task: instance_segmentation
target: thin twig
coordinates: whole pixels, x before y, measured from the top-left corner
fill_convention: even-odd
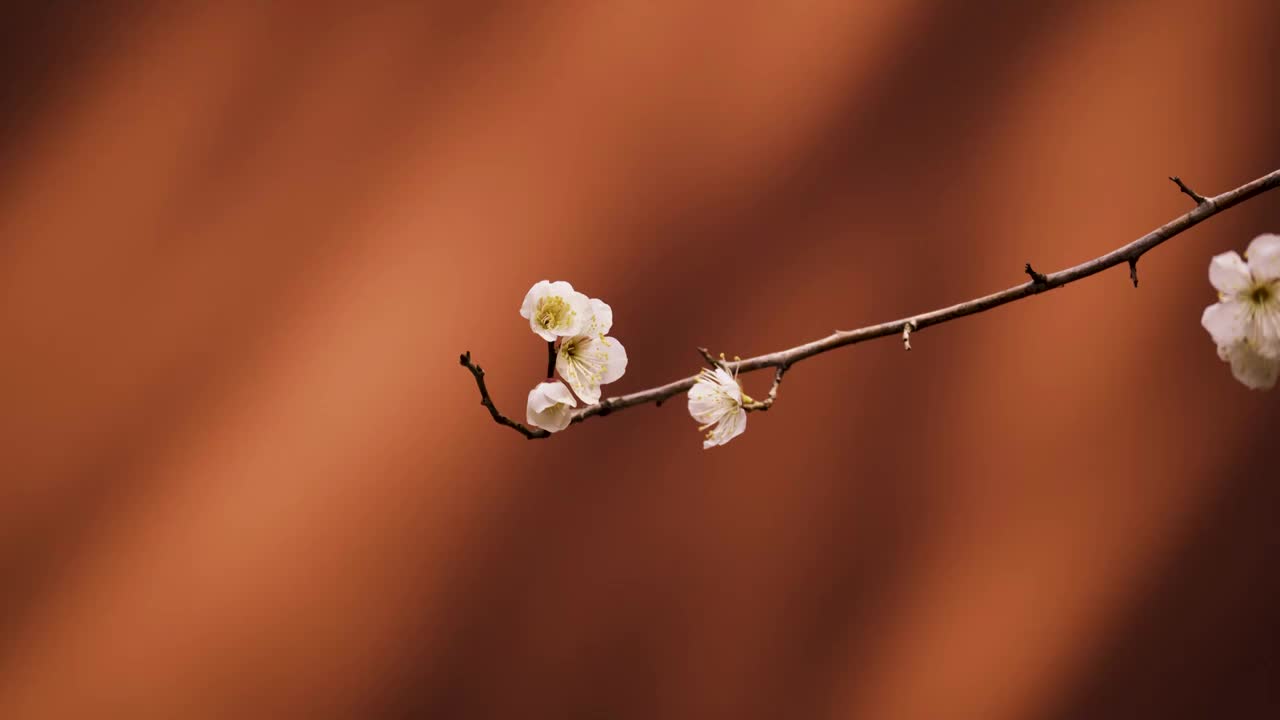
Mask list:
[[[479,365],[472,363],[469,350],[460,356],[460,364],[468,369],[473,375],[481,396],[481,404],[487,408],[495,422],[513,429],[520,433],[530,440],[544,438],[550,435],[548,431],[540,429],[531,429],[508,418],[497,410],[489,395],[484,379],[484,371]]]
[[[749,412],[756,411],[765,411],[769,410],[777,399],[778,391],[784,375],[789,366],[785,365],[776,366],[773,382],[765,400],[750,402],[743,405],[743,409]]]
[[[555,375],[555,370],[557,355],[557,353],[554,340],[547,343],[548,351],[548,355],[546,376],[548,381],[554,380]]]
[[[1024,272],[1031,277],[1032,284],[1039,287],[1039,289],[1047,289],[1048,279],[1045,275],[1034,270],[1029,262],[1025,264]]]
[[[770,367],[775,368],[775,380],[768,399],[759,403],[772,405],[783,373],[792,365],[813,356],[849,345],[903,332],[909,323],[917,330],[987,311],[1047,290],[1064,286],[1124,263],[1129,263],[1131,278],[1136,285],[1136,262],[1143,254],[1209,218],[1254,197],[1280,186],[1280,169],[1212,198],[1199,197],[1175,177],[1171,179],[1185,192],[1198,201],[1194,209],[1125,245],[1094,259],[1047,275],[1035,272],[1028,263],[1025,270],[1032,280],[1001,291],[922,314],[847,331],[835,331],[831,335],[789,349],[723,364],[726,369],[739,373],[747,373]],[[572,422],[577,423],[589,418],[648,403],[662,404],[666,399],[689,390],[697,380],[695,375],[649,389],[606,399],[575,411]],[[541,430],[533,431],[497,413],[484,388],[482,371],[471,363],[468,354],[462,356],[462,364],[472,370],[481,391],[482,401],[498,423],[513,428],[530,439],[545,437],[549,434]]]
[[[1208,200],[1205,197],[1201,196],[1184,183],[1179,176],[1170,176],[1169,179],[1177,185],[1181,191],[1192,199],[1199,205],[1207,204]]]

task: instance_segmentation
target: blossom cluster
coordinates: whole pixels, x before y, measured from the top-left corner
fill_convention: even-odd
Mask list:
[[[599,402],[602,385],[616,381],[624,374],[628,360],[625,349],[619,341],[607,335],[613,324],[613,311],[607,303],[576,291],[569,282],[544,280],[535,284],[526,294],[519,313],[528,320],[532,331],[551,345],[555,353],[554,369],[560,380],[552,377],[534,387],[529,393],[526,419],[533,426],[552,432],[563,430],[571,423],[579,400],[586,404]]]
[[[1230,364],[1234,377],[1251,389],[1269,389],[1275,386],[1280,375],[1280,235],[1264,234],[1253,239],[1243,257],[1233,251],[1214,256],[1209,267],[1209,280],[1219,294],[1219,302],[1207,307],[1202,316],[1202,324],[1217,346],[1219,357]]]
[[[554,354],[554,376],[536,385],[528,394],[526,417],[528,424],[552,433],[562,431],[571,424],[580,402],[588,406],[600,401],[602,385],[617,381],[625,372],[629,358],[624,347],[616,338],[608,336],[613,324],[613,309],[605,302],[578,292],[569,282],[544,280],[537,283],[526,293],[519,315],[528,320],[531,331],[549,344]],[[724,444],[744,432],[746,424],[745,404],[752,402],[743,392],[736,376],[718,365],[714,370],[702,370],[688,394],[688,410],[706,432],[703,449]]]

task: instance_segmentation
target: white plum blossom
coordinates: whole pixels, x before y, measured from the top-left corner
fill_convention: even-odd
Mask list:
[[[590,316],[590,304],[587,296],[573,289],[570,283],[563,281],[552,282],[544,280],[535,284],[525,296],[520,312],[522,317],[529,319],[531,329],[543,339],[552,343],[559,337],[570,337],[580,334]]]
[[[552,432],[557,432],[566,428],[572,422],[572,410],[577,404],[572,394],[562,382],[542,382],[529,392],[526,419],[533,426]]]
[[[601,385],[616,381],[624,374],[628,360],[625,349],[619,341],[607,335],[612,325],[613,317],[611,307],[599,299],[591,298],[586,321],[580,333],[562,340],[556,358],[556,370],[578,397],[586,403],[591,404],[600,401]]]
[[[1209,270],[1210,281],[1219,293],[1219,302],[1207,307],[1202,316],[1202,324],[1217,345],[1220,357],[1231,364],[1233,374],[1240,382],[1253,389],[1268,389],[1274,386],[1280,371],[1280,235],[1264,234],[1252,240],[1243,260],[1236,252],[1223,253],[1212,258]]]
[[[702,369],[694,386],[688,391],[688,409],[693,418],[702,424],[699,430],[707,430],[703,445],[704,449],[725,444],[742,433],[746,426],[746,412],[743,408],[744,402],[751,402],[743,393],[737,379],[721,366],[714,370]]]

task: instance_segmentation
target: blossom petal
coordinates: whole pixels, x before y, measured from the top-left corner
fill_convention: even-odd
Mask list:
[[[1249,267],[1237,252],[1232,251],[1214,256],[1211,261],[1209,268],[1209,278],[1212,285],[1223,295],[1229,298],[1236,296],[1247,291],[1253,282]]]
[[[584,403],[593,404],[599,401],[601,394],[600,384],[592,380],[591,372],[578,363],[567,363],[562,366],[560,361],[557,361],[557,371],[574,392]]]
[[[1219,347],[1219,356],[1230,362],[1233,375],[1238,381],[1251,389],[1264,390],[1273,388],[1280,377],[1280,359],[1268,358],[1256,352],[1246,343],[1241,342],[1231,346]]]
[[[742,401],[742,394],[741,387],[735,377],[722,367],[717,366],[712,374],[722,389],[729,394],[735,402],[740,404]]]
[[[576,406],[576,401],[570,391],[562,382],[554,381],[539,383],[530,393],[530,406],[539,412],[555,404],[560,403],[572,407]],[[537,404],[535,408],[535,394],[537,398]]]
[[[529,393],[527,407],[526,419],[529,424],[553,432],[564,430],[572,421],[572,409],[577,403],[565,385],[559,382],[544,382],[536,386]]]
[[[534,284],[527,293],[522,303],[520,311],[520,315],[527,319],[531,317],[534,305],[538,299],[546,295],[551,284],[548,280],[543,280]]]
[[[557,281],[548,283],[548,295],[558,295],[564,297],[571,295],[577,292],[569,282],[565,281]]]
[[[540,413],[528,412],[526,419],[530,425],[553,433],[566,429],[572,422],[572,415],[558,405]]]
[[[688,392],[688,409],[692,417],[699,423],[704,425],[718,422],[726,415],[737,407],[724,393],[720,392],[705,384],[698,383]]]
[[[610,331],[613,321],[613,315],[611,307],[606,303],[596,298],[590,298],[588,309],[589,320],[584,324],[581,334],[596,336],[604,336]]]
[[[556,370],[577,396],[588,404],[598,402],[600,396],[600,383],[609,360],[608,347],[588,336],[577,336],[566,340],[562,344],[556,358]]]
[[[545,387],[544,391],[547,396],[556,402],[564,404],[570,407],[576,406],[576,401],[573,395],[567,387],[561,382],[542,383]]]
[[[605,357],[604,364],[601,370],[600,384],[606,384],[614,382],[621,378],[625,372],[629,360],[625,349],[619,341],[611,337],[604,337],[592,341],[594,345],[600,346],[603,350]]]
[[[581,334],[583,328],[591,318],[591,308],[590,299],[584,294],[575,290],[570,283],[563,281],[550,283],[550,295],[562,297],[569,304],[571,311],[571,318],[568,325],[559,329],[556,334],[561,337],[571,337]]]
[[[729,413],[709,432],[703,443],[703,450],[719,445],[724,445],[744,432],[746,427],[747,413],[740,408],[735,412]]]
[[[561,337],[570,337],[580,334],[591,317],[590,300],[585,294],[575,291],[565,298],[572,308],[573,318],[570,325],[563,329]]]
[[[1202,314],[1202,325],[1210,334],[1217,345],[1222,346],[1231,346],[1244,339],[1248,328],[1248,310],[1243,304],[1232,301],[1216,303],[1207,307]]]
[[[1280,280],[1280,235],[1272,234],[1263,234],[1255,238],[1250,244],[1246,252],[1248,260],[1248,268],[1255,281],[1269,282]]]
[[[1280,305],[1273,301],[1262,307],[1254,309],[1250,321],[1247,325],[1246,337],[1253,349],[1260,354],[1269,358],[1280,358]]]

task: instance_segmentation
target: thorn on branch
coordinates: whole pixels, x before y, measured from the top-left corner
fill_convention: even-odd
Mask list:
[[[1026,263],[1024,272],[1031,277],[1032,284],[1041,289],[1047,286],[1048,282],[1047,276],[1034,270],[1030,263]]]
[[[910,340],[912,330],[918,329],[915,320],[907,320],[903,326],[902,337],[904,345],[904,350],[908,351],[912,350],[912,346]]]
[[[1170,176],[1169,179],[1177,185],[1181,192],[1187,195],[1199,205],[1203,205],[1209,202],[1206,198],[1197,193],[1184,183],[1179,176]]]
[[[471,372],[477,385],[481,398],[481,404],[488,409],[491,416],[496,423],[511,428],[530,440],[548,438],[551,433],[542,429],[533,430],[507,417],[498,411],[491,398],[484,381],[484,371],[480,366],[472,362],[470,352],[468,351],[460,355],[460,364]]]
[[[1134,287],[1137,288],[1139,282],[1137,268],[1137,258],[1130,258],[1128,262],[1130,273],[1130,277]]]

